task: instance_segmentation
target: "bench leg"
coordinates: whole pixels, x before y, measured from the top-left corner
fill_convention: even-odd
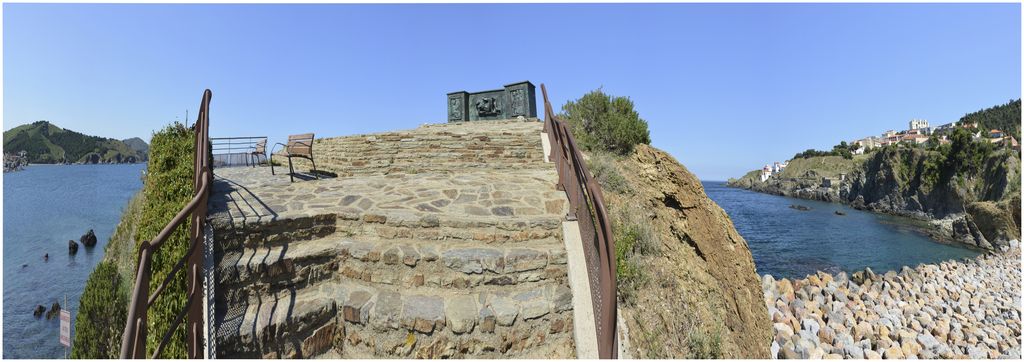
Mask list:
[[[312,157],[310,160],[312,163],[313,167],[313,171],[315,175],[318,180],[320,179],[319,174],[316,167],[315,162]]]
[[[291,157],[288,157],[289,167],[289,174],[291,182],[294,182],[294,173]]]

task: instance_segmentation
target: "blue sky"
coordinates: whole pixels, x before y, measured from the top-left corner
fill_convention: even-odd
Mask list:
[[[3,27],[3,129],[42,119],[85,133],[117,138],[144,137],[188,111],[193,119],[203,88],[214,90],[211,136],[269,135],[277,142],[289,134],[313,131],[323,137],[403,129],[446,120],[445,94],[456,90],[483,91],[521,80],[547,84],[555,108],[600,86],[609,94],[629,96],[650,125],[653,145],[669,152],[702,179],[723,180],[808,148],[828,149],[837,142],[906,127],[910,118],[924,118],[935,124],[954,121],[966,113],[1021,97],[1021,24],[1019,4],[532,4],[389,5],[116,5],[4,4]]]

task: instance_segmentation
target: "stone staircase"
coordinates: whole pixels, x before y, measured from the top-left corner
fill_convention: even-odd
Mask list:
[[[553,165],[544,162],[540,136],[542,123],[525,121],[490,121],[461,124],[430,125],[409,131],[324,139],[313,146],[319,168],[339,176],[288,183],[288,175],[270,175],[269,168],[217,168],[210,204],[216,259],[216,355],[221,358],[444,358],[574,358],[573,297],[569,285],[562,224],[568,205],[564,193],[555,189],[557,178]]]

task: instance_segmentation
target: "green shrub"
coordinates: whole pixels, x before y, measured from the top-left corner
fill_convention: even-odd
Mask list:
[[[563,113],[559,116],[568,122],[575,139],[579,141],[581,147],[589,151],[604,150],[619,154],[628,154],[636,144],[650,144],[650,137],[647,122],[639,117],[639,113],[635,111],[633,102],[628,97],[614,97],[604,93],[600,88],[587,94],[575,101],[569,101],[562,108]]]
[[[126,282],[119,274],[116,266],[112,262],[105,260],[98,264],[87,280],[86,285],[80,300],[79,310],[75,323],[75,332],[71,357],[75,359],[114,359],[119,357],[119,352],[123,330],[126,320],[127,306],[129,302]]]

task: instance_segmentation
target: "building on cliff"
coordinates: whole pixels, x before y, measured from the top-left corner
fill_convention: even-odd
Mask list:
[[[761,182],[765,182],[772,174],[772,169],[770,165],[766,164],[762,169],[760,177]]]
[[[911,130],[930,129],[928,121],[923,119],[913,119],[909,121],[909,130]]]

